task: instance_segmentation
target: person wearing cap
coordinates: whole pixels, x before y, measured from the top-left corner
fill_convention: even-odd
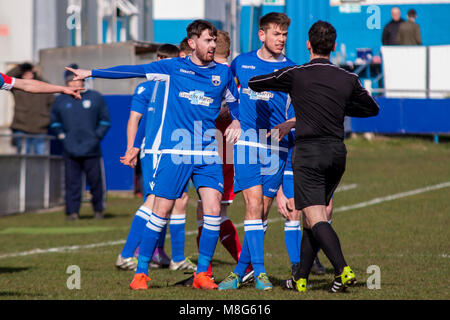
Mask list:
[[[417,17],[417,13],[414,9],[410,9],[407,14],[408,20],[400,24],[399,29],[397,35],[397,41],[398,45],[421,45],[422,43],[420,27],[415,21]]]
[[[82,173],[86,173],[86,180],[89,185],[94,213],[94,218],[101,219],[105,208],[105,184],[103,162],[101,155],[100,143],[110,127],[110,119],[108,110],[105,100],[99,92],[92,90],[87,90],[81,93],[81,100],[74,99],[72,96],[64,94],[57,97],[51,111],[51,128],[62,143],[64,150],[66,201],[66,212],[67,220],[78,220],[81,200],[82,180]],[[66,69],[64,77],[67,87],[84,87],[84,80],[73,80],[75,75]],[[77,64],[71,64],[71,68],[78,69]]]

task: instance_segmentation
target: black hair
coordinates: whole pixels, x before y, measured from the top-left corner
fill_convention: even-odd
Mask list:
[[[414,9],[410,9],[407,13],[407,16],[411,18],[415,18],[417,17],[417,13]]]
[[[169,58],[178,57],[179,55],[180,50],[177,46],[170,44],[164,44],[160,46],[159,46],[156,53],[157,53],[157,56],[163,58]]]
[[[330,54],[334,47],[337,35],[335,28],[329,23],[324,21],[318,20],[320,21],[315,22],[309,30],[308,34],[312,49],[313,53],[320,55],[326,56]]]
[[[215,26],[211,23],[208,21],[200,19],[199,19],[192,22],[188,25],[186,29],[187,33],[187,38],[190,39],[194,36],[200,37],[204,30],[209,30],[209,35],[217,37],[217,30]]]

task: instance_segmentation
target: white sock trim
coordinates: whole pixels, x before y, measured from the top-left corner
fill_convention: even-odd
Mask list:
[[[136,211],[135,215],[140,217],[147,221],[149,220],[152,213],[153,212],[149,209],[143,206],[142,206]]]
[[[203,228],[208,229],[214,231],[220,231],[221,216],[210,216],[204,215],[203,220],[204,220],[203,227]]]
[[[244,230],[247,231],[264,230],[262,221],[261,219],[257,219],[255,220],[244,220]]]
[[[173,214],[170,216],[169,223],[170,225],[174,225],[185,224],[186,222],[186,214]]]
[[[159,217],[153,213],[152,214],[149,220],[146,225],[148,228],[156,232],[161,232],[167,223],[167,219]]]

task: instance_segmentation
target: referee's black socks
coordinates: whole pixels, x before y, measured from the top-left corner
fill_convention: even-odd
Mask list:
[[[331,225],[327,221],[323,221],[315,224],[312,228],[312,234],[319,244],[324,253],[330,261],[333,266],[335,270],[335,275],[337,276],[341,274],[345,266],[347,265],[342,252],[340,242],[338,237]],[[300,257],[303,259],[303,256]]]
[[[294,277],[296,281],[301,278],[308,279],[309,274],[317,253],[319,246],[319,244],[315,238],[311,229],[303,228],[301,244],[300,253],[300,264],[299,268],[295,272]]]

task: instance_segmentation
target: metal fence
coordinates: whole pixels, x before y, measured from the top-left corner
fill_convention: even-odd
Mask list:
[[[0,216],[49,208],[64,204],[64,165],[62,156],[50,155],[50,141],[55,138],[51,136],[44,136],[46,147],[46,153],[41,155],[33,154],[26,154],[25,145],[25,140],[35,136],[23,134],[1,134],[0,139],[10,140],[16,138],[20,140],[21,149],[18,153],[12,154],[0,154]]]

